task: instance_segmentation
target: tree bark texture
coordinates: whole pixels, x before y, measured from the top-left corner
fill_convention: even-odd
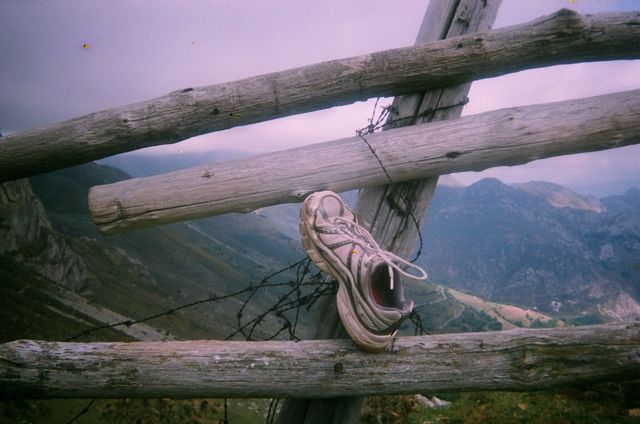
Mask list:
[[[223,397],[256,398],[289,397],[322,398],[451,391],[504,390],[525,391],[594,382],[640,378],[640,323],[547,329],[520,329],[496,332],[451,334],[398,338],[392,351],[375,354],[362,351],[351,340],[329,340],[249,342],[229,341],[190,341],[107,343],[78,343],[20,340],[0,345],[0,399],[34,398],[178,398]]]

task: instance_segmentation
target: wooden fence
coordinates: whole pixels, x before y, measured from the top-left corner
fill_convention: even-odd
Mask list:
[[[350,341],[258,342],[69,343],[20,341],[0,345],[0,397],[9,398],[94,397],[306,397],[307,401],[285,403],[279,422],[321,422],[328,414],[312,404],[314,398],[334,397],[331,415],[336,422],[353,421],[362,402],[353,396],[445,390],[529,390],[580,383],[640,377],[640,328],[636,323],[598,326],[399,338],[392,351],[374,355],[357,349]],[[640,13],[632,12],[581,16],[567,9],[519,26],[490,31],[500,1],[432,0],[416,46],[339,60],[207,87],[186,88],[149,101],[91,114],[42,129],[9,136],[0,141],[0,182],[35,174],[151,145],[176,142],[203,133],[352,102],[376,96],[403,95],[397,102],[399,113],[396,126],[458,117],[471,81],[534,67],[589,61],[640,58]],[[522,163],[544,157],[616,147],[640,142],[640,90],[582,99],[501,110],[450,121],[394,129],[366,136],[378,159],[359,136],[232,162],[92,188],[90,199],[92,215],[101,231],[108,233],[234,211],[247,211],[276,203],[301,201],[309,192],[329,188],[337,191],[366,186],[356,208],[383,247],[405,256],[415,245],[416,232],[391,210],[380,220],[385,197],[394,190],[412,194],[411,211],[422,220],[439,174]],[[335,309],[311,330],[309,338],[332,338],[339,332]],[[376,209],[378,217],[366,215]]]

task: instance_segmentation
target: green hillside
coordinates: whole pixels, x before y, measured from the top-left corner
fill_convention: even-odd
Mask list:
[[[87,269],[83,281],[74,291],[37,273],[27,260],[29,254],[0,255],[0,316],[5,324],[0,329],[2,342],[22,338],[62,340],[84,333],[77,341],[131,340],[148,337],[187,339],[226,338],[238,329],[239,316],[242,323],[310,294],[318,285],[298,290],[287,285],[245,292],[224,300],[216,299],[260,284],[264,277],[306,257],[297,238],[296,206],[282,206],[244,214],[235,214],[158,227],[107,237],[98,234],[88,216],[87,195],[89,187],[126,178],[126,174],[109,167],[91,164],[31,178],[32,187],[42,202],[52,227],[43,229],[59,235]],[[469,191],[461,187],[448,192],[433,207],[435,223],[449,223],[434,233],[432,220],[424,240],[429,240],[424,259],[428,263],[449,251],[444,264],[456,264],[457,275],[474,277],[477,291],[500,297],[518,288],[487,283],[486,277],[510,270],[502,265],[517,251],[534,251],[533,264],[554,268],[565,257],[548,258],[540,248],[554,252],[556,230],[572,211],[557,211],[558,207],[544,203],[538,186],[535,195],[490,182]],[[621,385],[598,385],[586,391],[559,390],[534,394],[437,394],[454,403],[441,411],[424,410],[412,396],[372,398],[361,422],[544,422],[544,417],[554,417],[560,422],[581,422],[587,415],[597,422],[636,422],[631,415],[638,398],[630,394],[635,388],[632,383]],[[410,281],[406,283],[407,296],[415,301],[423,330],[429,334],[497,330],[521,326],[543,326],[564,325],[556,313],[548,314],[525,308],[545,294],[537,287],[530,298],[525,290],[518,299],[521,307],[494,301],[437,284]],[[77,422],[217,422],[223,418],[223,400],[97,400]],[[0,416],[11,422],[67,422],[89,404],[87,400],[0,402]],[[295,334],[301,338],[315,311],[306,307],[279,314],[267,313],[253,327],[252,338],[290,337],[290,331],[278,332],[287,320],[296,323]],[[233,400],[228,405],[233,423],[262,422],[270,404],[265,400]],[[480,205],[492,196],[502,199],[486,214],[466,212],[453,202],[470,201]],[[612,240],[603,224],[597,224],[589,234],[599,234],[606,239],[591,239],[580,246],[602,243],[625,243],[634,232],[621,229],[628,239]],[[303,271],[298,267],[274,276],[268,283],[288,283]],[[496,254],[505,234],[520,243],[523,239],[533,245],[510,244],[515,252]],[[603,202],[608,210],[628,211],[626,198],[614,197]],[[478,249],[461,261],[460,252],[445,250],[460,240],[467,240],[466,249]],[[435,281],[443,280],[454,287],[449,274],[439,272],[442,263],[427,267]],[[90,331],[109,323],[141,320],[145,323]],[[470,272],[484,254],[495,269],[491,275],[483,265]],[[419,331],[413,322],[404,322],[400,334],[411,335]],[[628,271],[617,261],[609,268],[614,276]],[[613,394],[597,399],[584,394],[608,389]],[[438,238],[440,230],[448,234],[450,246]],[[577,274],[583,276],[599,272],[592,267]],[[544,205],[534,214],[524,212],[535,205]],[[311,266],[306,281],[318,272]],[[165,313],[201,300],[200,304]],[[596,214],[595,206],[581,213]],[[554,294],[554,285],[546,285],[550,293]],[[573,196],[571,204],[583,205]],[[514,216],[504,218],[505,208]],[[580,219],[596,219],[591,214]],[[487,219],[496,225],[488,228]],[[505,228],[518,229],[511,234]],[[467,220],[462,227],[457,220]],[[549,225],[541,232],[538,226]]]

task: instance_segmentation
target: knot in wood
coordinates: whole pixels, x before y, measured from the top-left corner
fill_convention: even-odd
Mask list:
[[[342,363],[340,362],[336,363],[335,363],[333,367],[334,372],[335,372],[338,374],[342,373],[344,371],[344,367]]]

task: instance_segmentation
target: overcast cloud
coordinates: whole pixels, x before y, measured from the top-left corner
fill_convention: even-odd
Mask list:
[[[159,96],[180,88],[214,84],[278,70],[412,44],[428,2],[423,0],[374,1],[369,0],[267,1],[216,0],[206,1],[174,0],[121,1],[61,0],[0,1],[0,132],[9,134],[92,112]],[[465,115],[506,107],[576,98],[638,88],[640,84],[640,61],[618,61],[563,66],[527,71],[473,83]],[[369,101],[202,136],[176,144],[146,150],[158,154],[217,149],[263,152],[284,149],[353,135],[355,129],[365,126],[374,102]],[[633,146],[609,151],[550,159],[512,168],[498,168],[479,174],[466,173],[457,177],[466,183],[490,174],[507,181],[547,180],[575,186],[627,178],[640,179],[640,147]],[[524,22],[569,6],[583,13],[640,9],[639,1],[536,1],[504,0],[495,27]]]

